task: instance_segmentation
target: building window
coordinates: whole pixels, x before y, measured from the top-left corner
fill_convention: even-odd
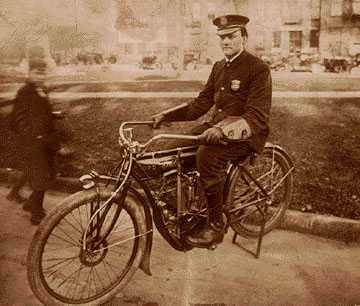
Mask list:
[[[311,15],[312,19],[319,19],[320,17],[320,0],[312,0],[311,5]]]
[[[310,47],[313,48],[318,48],[319,46],[319,30],[311,30],[310,33]]]
[[[330,13],[332,17],[338,16],[342,16],[343,0],[331,0],[331,13]]]
[[[281,32],[279,31],[275,31],[277,32],[273,32],[273,42],[272,47],[275,48],[280,48],[281,46]]]
[[[301,7],[298,1],[290,0],[282,0],[281,3],[281,11],[282,23],[285,24],[297,24],[301,23],[301,18],[302,18],[301,14],[298,13],[301,12]]]
[[[302,44],[302,31],[290,31],[289,34],[290,34],[289,41],[289,47],[291,52],[294,52],[298,50],[301,50]]]
[[[201,20],[201,8],[200,3],[196,2],[193,2],[192,5],[192,22],[197,22]]]
[[[360,0],[353,0],[352,5],[352,11],[353,15],[360,15]]]

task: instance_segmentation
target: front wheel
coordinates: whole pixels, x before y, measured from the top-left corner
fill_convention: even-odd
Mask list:
[[[266,147],[261,155],[256,158],[254,165],[246,167],[250,175],[258,182],[259,186],[251,179],[249,175],[239,169],[234,178],[231,189],[232,195],[232,200],[230,206],[226,208],[231,228],[238,234],[247,237],[259,237],[262,222],[264,221],[264,234],[269,232],[279,225],[289,205],[291,199],[293,187],[293,166],[289,160],[282,151],[272,147]],[[270,197],[266,197],[259,187],[260,185],[267,193]]]
[[[98,209],[112,194],[108,191],[87,190],[76,193],[65,199],[44,221],[40,226],[34,236],[29,249],[27,261],[29,283],[32,290],[39,300],[46,305],[99,305],[109,300],[126,285],[137,269],[143,257],[146,241],[146,225],[143,210],[129,191],[122,206],[116,202],[116,198],[108,204],[109,209],[96,213]]]

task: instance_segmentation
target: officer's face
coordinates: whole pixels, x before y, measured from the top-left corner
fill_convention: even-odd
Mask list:
[[[234,55],[244,50],[244,46],[246,41],[246,37],[242,36],[240,30],[230,34],[224,35],[220,35],[220,44],[224,54],[226,57],[230,58]]]

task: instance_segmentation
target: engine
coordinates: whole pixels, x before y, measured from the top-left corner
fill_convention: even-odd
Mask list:
[[[194,170],[190,170],[187,172],[182,174],[181,179],[181,200],[180,211],[178,211],[177,194],[177,172],[175,168],[163,174],[161,186],[156,196],[157,205],[160,206],[162,211],[164,222],[167,226],[176,226],[176,224],[182,227],[182,231],[187,231],[191,229],[196,222],[197,224],[200,219],[204,219],[204,213],[206,215],[206,202],[204,193],[200,185],[198,171]],[[178,214],[181,215],[179,219],[177,218]],[[180,219],[180,224],[176,222]]]

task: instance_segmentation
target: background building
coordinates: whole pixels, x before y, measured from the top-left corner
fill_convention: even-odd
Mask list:
[[[309,54],[319,53],[322,56],[346,56],[353,55],[360,52],[359,48],[360,40],[360,0],[275,0],[271,1],[259,0],[235,0],[237,12],[247,14],[251,20],[248,27],[252,38],[249,43],[249,48],[259,54],[264,54],[269,55],[275,53],[279,53],[283,56],[287,56],[292,53],[298,51]]]
[[[61,57],[66,64],[81,52],[101,53],[105,57],[115,55],[119,63],[137,63],[147,56],[156,56],[159,62],[179,66],[179,58],[186,62],[209,63],[222,57],[215,28],[212,23],[213,18],[219,15],[236,13],[249,16],[250,20],[248,26],[249,36],[248,49],[257,54],[269,56],[276,54],[284,58],[298,51],[308,54],[317,54],[325,57],[338,56],[352,56],[360,52],[360,0],[178,0],[52,0],[2,0],[0,4],[0,60],[18,60],[26,56],[26,48],[32,44],[44,44],[53,58]]]

